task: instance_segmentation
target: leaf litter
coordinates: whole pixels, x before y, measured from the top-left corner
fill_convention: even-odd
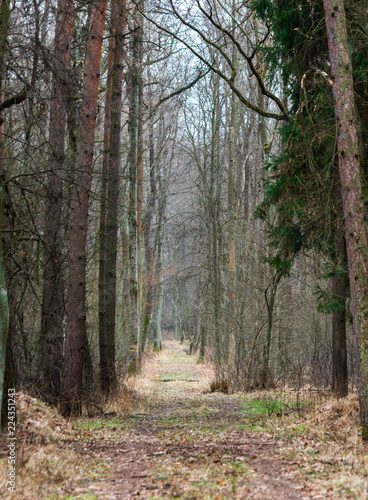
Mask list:
[[[121,400],[110,403],[93,417],[84,417],[68,423],[57,411],[23,393],[17,393],[18,430],[17,499],[143,499],[152,500],[169,498],[188,499],[304,499],[367,498],[368,461],[366,452],[359,438],[359,418],[357,398],[354,394],[339,400],[328,400],[303,414],[270,412],[268,402],[279,396],[264,391],[247,394],[236,393],[230,395],[208,392],[214,374],[210,365],[198,364],[195,356],[189,356],[187,346],[172,341],[166,343],[163,351],[146,359],[142,375],[128,379],[128,390],[122,392]],[[6,473],[6,441],[4,436],[0,464],[3,479]],[[13,498],[6,492],[4,479],[1,485],[2,498]]]

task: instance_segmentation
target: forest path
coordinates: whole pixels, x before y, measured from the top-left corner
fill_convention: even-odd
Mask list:
[[[112,419],[100,420],[91,427],[91,439],[83,444],[82,454],[107,465],[79,483],[68,499],[96,498],[115,499],[156,499],[167,498],[190,499],[301,499],[334,498],[310,479],[298,462],[285,458],[281,440],[277,440],[269,433],[256,427],[252,418],[253,406],[247,407],[244,396],[204,392],[204,381],[208,384],[209,368],[198,365],[196,356],[188,356],[185,347],[176,342],[167,342],[164,350],[151,365],[151,371],[141,382],[140,390],[144,392],[144,400],[139,409],[128,417],[116,416]]]

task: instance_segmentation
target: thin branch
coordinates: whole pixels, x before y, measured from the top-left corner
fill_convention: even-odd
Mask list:
[[[267,118],[271,118],[277,120],[289,120],[287,113],[281,114],[267,112],[262,109],[244,97],[241,91],[236,87],[231,78],[227,77],[226,75],[207,60],[201,55],[191,46],[181,38],[177,35],[150,18],[144,13],[141,13],[145,18],[159,29],[170,36],[174,37],[177,41],[181,43],[188,49],[211,70],[215,73],[228,84],[231,89],[237,96],[242,103],[247,107],[258,113],[258,114]]]
[[[285,115],[285,119],[288,120],[288,115],[287,110],[281,100],[275,95],[266,89],[261,74],[258,72],[253,63],[253,58],[256,52],[257,51],[253,51],[252,55],[248,56],[245,52],[243,48],[234,35],[227,29],[222,26],[208,13],[199,5],[202,12],[213,25],[220,31],[227,35],[237,48],[242,57],[246,60],[251,71],[256,78],[259,86],[261,90],[262,94],[266,96],[275,102],[279,108],[281,112]],[[267,33],[264,39],[265,41],[269,33]]]
[[[182,87],[178,89],[166,96],[160,99],[156,105],[154,105],[154,108],[157,108],[166,101],[177,95],[178,95],[187,90],[193,87],[196,83],[210,72],[210,69],[209,69],[203,73],[202,72],[191,82],[185,86]]]
[[[22,102],[26,100],[28,95],[29,85],[25,85],[27,86],[19,93],[4,101],[0,104],[0,113],[4,110],[14,105],[20,104]],[[0,117],[0,124],[4,123],[4,119]]]

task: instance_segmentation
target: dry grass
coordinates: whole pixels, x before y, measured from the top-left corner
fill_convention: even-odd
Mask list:
[[[61,417],[55,409],[50,407],[38,400],[20,392],[16,394],[17,417],[16,432],[17,441],[16,472],[16,495],[8,492],[6,483],[7,463],[6,435],[2,436],[0,468],[1,474],[0,491],[3,498],[47,498],[61,488],[67,487],[68,483],[79,478],[83,470],[81,457],[62,444],[66,441],[71,442],[76,440],[80,437],[78,432],[73,428],[72,424]]]
[[[279,419],[274,418],[268,422],[270,430],[277,433],[285,442],[285,453],[301,463],[304,471],[313,478],[317,478],[325,484],[326,488],[338,497],[342,494],[346,498],[368,498],[368,450],[361,440],[358,399],[356,394],[352,394],[347,397],[337,400],[331,397],[322,404],[311,404],[303,417],[296,412],[282,415]]]
[[[136,396],[133,390],[130,389],[124,381],[120,381],[119,386],[114,391],[112,395],[108,396],[105,394],[98,388],[85,400],[84,405],[83,416],[91,418],[99,416],[104,417],[119,413],[124,415],[130,412],[133,402]]]
[[[359,411],[357,395],[352,394],[337,401],[324,393],[317,393],[308,388],[298,391],[283,388],[278,391],[256,391],[240,397],[265,402],[267,410],[259,421],[261,432],[267,431],[280,439],[283,456],[297,465],[311,480],[316,480],[332,493],[328,498],[368,498],[368,454],[360,439]],[[84,443],[90,440],[93,433],[62,418],[56,410],[23,393],[17,393],[17,493],[13,496],[6,491],[5,479],[7,467],[6,436],[2,439],[0,461],[0,498],[39,499],[63,498],[78,491],[78,481],[87,478],[92,474],[97,478],[101,473],[99,462],[91,460],[81,453]],[[145,357],[141,375],[128,378],[114,398],[107,400],[97,398],[88,410],[99,418],[128,413],[142,401],[154,400],[159,397],[179,399],[208,393],[215,376],[212,366],[204,363],[198,364],[196,356],[187,356],[188,346],[172,341],[165,341],[165,350]],[[224,398],[221,394],[208,394],[210,398]],[[163,377],[171,378],[169,383],[160,383]],[[196,381],[185,380],[188,375]],[[239,397],[235,393],[230,398]]]
[[[88,471],[85,465],[83,457],[70,449],[63,448],[58,444],[49,444],[40,446],[23,443],[18,449],[17,471],[16,482],[16,494],[9,493],[6,489],[6,486],[2,480],[1,487],[2,498],[7,499],[19,498],[28,499],[41,499],[58,498],[68,491],[73,489],[76,481],[88,475]],[[2,470],[2,477],[6,472]],[[1,463],[1,469],[3,469],[3,463]]]
[[[321,439],[327,439],[337,443],[349,450],[363,449],[363,445],[361,444],[360,433],[359,404],[357,394],[352,394],[347,397],[338,400],[332,399],[325,404],[317,407],[313,413],[304,419],[304,423],[310,434]]]
[[[19,391],[16,395],[17,418],[16,429],[17,444],[16,453],[16,494],[9,492],[7,488],[6,480],[8,468],[7,459],[7,436],[3,435],[1,440],[0,469],[0,497],[6,499],[40,499],[63,498],[70,492],[75,491],[76,485],[79,480],[86,478],[95,470],[99,468],[99,463],[95,460],[90,460],[73,449],[76,444],[79,451],[81,447],[81,441],[89,439],[88,431],[75,426],[73,421],[69,421],[63,418],[55,408],[50,407],[36,398],[31,397]],[[96,404],[88,406],[96,413],[107,416],[116,413],[123,414],[129,412],[135,394],[123,384],[113,398],[102,402],[101,408]]]

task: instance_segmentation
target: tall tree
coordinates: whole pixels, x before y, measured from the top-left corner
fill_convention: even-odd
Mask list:
[[[365,219],[359,160],[359,146],[356,119],[353,78],[348,39],[344,4],[343,0],[324,0],[326,19],[327,35],[333,83],[333,93],[337,126],[337,137],[338,157],[346,238],[352,313],[358,360],[358,385],[360,408],[360,415],[363,440],[368,440],[368,278],[368,240]]]
[[[95,123],[96,119],[98,90],[100,71],[101,52],[107,5],[107,0],[96,0],[92,6],[90,23],[86,49],[81,110],[77,141],[77,154],[74,183],[72,187],[69,244],[69,265],[67,319],[65,357],[63,368],[62,393],[61,407],[65,415],[80,414],[81,408],[83,361],[86,321],[86,245],[90,190],[92,179]]]
[[[149,95],[149,130],[148,134],[149,168],[149,191],[146,209],[142,224],[142,229],[144,241],[146,268],[145,293],[145,301],[143,313],[142,329],[142,333],[140,341],[140,355],[139,360],[141,361],[147,340],[148,336],[153,308],[154,298],[154,251],[152,247],[151,237],[152,229],[152,221],[156,204],[157,191],[156,180],[156,167],[153,112],[152,108],[153,102],[152,90],[150,88]]]
[[[141,220],[137,215],[141,216],[141,179],[142,157],[142,63],[143,23],[141,12],[143,8],[143,1],[139,0],[134,7],[133,14],[133,23],[134,29],[131,46],[132,55],[128,89],[129,99],[129,111],[128,126],[130,143],[128,156],[129,174],[129,207],[128,211],[129,229],[130,287],[130,323],[129,342],[130,346],[135,346],[133,350],[136,356],[139,355],[140,322],[139,303],[140,278],[139,274],[140,266],[140,241]],[[134,363],[129,368],[134,371],[138,368],[138,364]]]
[[[50,109],[49,134],[49,169],[47,176],[44,247],[44,275],[40,345],[42,388],[43,395],[49,402],[55,402],[60,395],[63,345],[64,294],[62,235],[63,178],[65,169],[64,158],[66,123],[66,109],[71,106],[70,97],[70,77],[71,47],[74,18],[74,0],[59,0],[56,15],[55,44],[53,58],[51,65],[53,70],[53,85]]]
[[[114,57],[111,84],[110,133],[110,144],[108,154],[107,185],[106,243],[105,252],[106,252],[105,301],[106,310],[104,331],[100,331],[100,375],[102,388],[106,393],[112,390],[116,384],[115,361],[115,327],[116,305],[116,289],[117,285],[116,274],[117,243],[118,231],[118,215],[120,184],[120,139],[122,96],[123,65],[124,55],[124,36],[126,17],[126,0],[113,0],[111,12]]]
[[[331,280],[332,294],[318,288],[319,301],[318,309],[332,314],[332,387],[335,394],[340,397],[347,394],[348,384],[345,315],[345,245],[341,233],[342,206],[339,185],[335,139],[335,128],[331,87],[328,75],[328,50],[323,15],[323,6],[317,2],[312,5],[305,4],[301,9],[296,8],[297,2],[290,0],[286,9],[280,9],[281,3],[264,2],[259,8],[261,16],[270,21],[276,43],[274,47],[268,47],[268,57],[274,69],[281,57],[284,83],[294,81],[293,85],[287,85],[291,111],[294,115],[294,123],[285,125],[280,131],[284,150],[269,161],[269,177],[266,181],[266,197],[276,208],[277,217],[272,221],[271,238],[272,244],[280,249],[272,263],[279,268],[286,265],[285,255],[292,259],[303,249],[314,248],[328,259],[328,270],[323,276]],[[323,218],[329,221],[327,230],[320,222]],[[279,251],[283,247],[283,258]],[[322,205],[321,196],[325,199]]]
[[[112,88],[112,82],[115,54],[115,38],[113,35],[113,24],[110,29],[111,32],[109,42],[107,62],[107,76],[105,97],[104,124],[104,145],[102,165],[102,172],[100,202],[99,239],[99,268],[98,281],[99,295],[98,299],[99,321],[99,339],[100,361],[100,372],[103,372],[102,366],[105,365],[106,349],[106,288],[106,229],[107,205],[108,183],[110,142],[111,126],[111,110]]]
[[[9,310],[7,292],[7,287],[5,277],[3,261],[3,236],[0,234],[0,405],[3,405],[3,392],[6,362],[6,354],[8,333],[9,321]],[[0,95],[3,95],[4,68],[7,36],[10,14],[10,6],[8,0],[2,0],[0,8]],[[6,172],[4,152],[4,139],[3,130],[0,131],[2,137],[0,139],[1,143],[0,154],[0,228],[3,229],[5,196],[5,190]],[[2,411],[0,411],[0,434],[1,432],[1,423]]]

